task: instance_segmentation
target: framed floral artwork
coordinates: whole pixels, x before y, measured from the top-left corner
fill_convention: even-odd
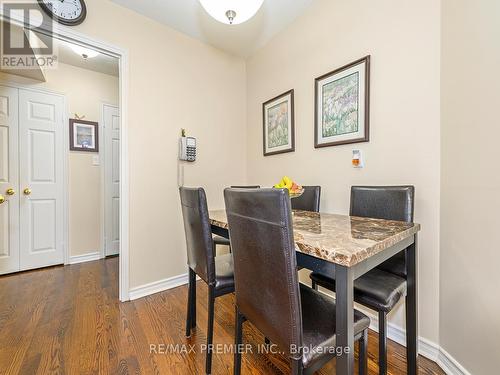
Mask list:
[[[295,151],[294,116],[294,91],[293,89],[263,103],[263,154],[266,156]]]
[[[315,148],[370,141],[369,140],[370,59],[369,55],[352,63],[335,70],[315,79]]]

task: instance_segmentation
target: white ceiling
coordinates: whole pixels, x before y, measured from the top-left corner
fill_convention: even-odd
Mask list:
[[[96,57],[84,59],[83,57],[74,52],[74,50],[70,48],[70,43],[58,40],[57,42],[57,50],[59,62],[89,70],[115,76],[119,76],[119,63],[117,58],[101,53]]]
[[[54,52],[57,56],[59,62],[70,65],[93,71],[110,75],[117,76],[119,75],[119,63],[117,58],[101,53],[95,57],[85,59],[71,48],[71,43],[66,42],[55,38],[53,38],[53,43]],[[47,45],[47,39],[51,37],[45,35],[37,32],[36,35]]]
[[[265,0],[259,12],[251,19],[243,24],[235,25],[222,24],[209,16],[197,0],[110,0],[116,3],[169,26],[179,31],[230,53],[243,57],[247,57],[264,45],[275,35],[282,30],[316,0]]]

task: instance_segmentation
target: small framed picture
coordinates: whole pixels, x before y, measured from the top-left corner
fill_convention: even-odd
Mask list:
[[[369,141],[370,60],[370,55],[315,79],[315,148],[332,146]]]
[[[82,120],[74,119],[70,119],[69,123],[70,131],[69,129],[70,139],[70,151],[99,152],[98,123],[96,122],[86,121]]]
[[[294,90],[292,89],[264,103],[263,104],[263,150],[264,156],[266,156],[295,151],[294,118]]]

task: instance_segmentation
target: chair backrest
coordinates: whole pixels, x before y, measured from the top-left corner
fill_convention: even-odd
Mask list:
[[[352,216],[377,218],[381,219],[413,222],[414,214],[414,200],[415,190],[413,186],[352,186],[351,191],[350,214]],[[402,277],[406,277],[406,265],[405,252],[403,251],[379,265],[378,268]]]
[[[369,217],[383,219],[409,222],[413,222],[414,204],[414,186],[353,186],[351,189],[350,216]]]
[[[187,249],[188,265],[202,279],[209,284],[215,283],[215,268],[213,242],[205,192],[203,188],[186,188],[179,188],[185,232]]]
[[[302,346],[302,320],[298,278],[293,233],[291,208],[288,193],[285,189],[265,189],[226,189],[224,193],[233,257],[235,281],[236,304],[242,314],[258,328],[261,332],[290,356],[300,358],[300,353],[290,353],[291,345]]]
[[[292,209],[308,211],[319,212],[320,206],[320,202],[321,186],[303,186],[304,190],[303,194],[299,197],[291,199],[291,203]]]
[[[245,189],[243,188],[250,189],[256,189],[260,188],[260,185],[256,185],[240,186],[234,185],[230,187],[233,188],[240,188]]]

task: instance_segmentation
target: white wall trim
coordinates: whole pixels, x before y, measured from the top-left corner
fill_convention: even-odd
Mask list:
[[[418,350],[421,355],[435,362],[437,362],[438,357],[441,349],[439,345],[425,338],[421,337],[419,337],[419,343],[418,341],[419,348]]]
[[[98,251],[94,252],[81,255],[70,256],[68,264],[74,264],[86,262],[93,261],[101,259],[100,253],[101,252]]]
[[[130,300],[134,300],[140,298],[180,286],[188,283],[188,274],[182,274],[176,276],[157,281],[132,288],[131,289],[129,294]]]
[[[106,154],[107,150],[105,149],[106,141],[106,133],[104,127],[104,107],[105,103],[101,102],[100,115],[100,143],[99,153],[100,173],[101,182],[100,191],[101,199],[100,216],[101,220],[100,231],[100,247],[101,257],[105,257],[106,246],[105,239],[106,231],[105,221],[106,211],[105,206],[106,202],[105,197],[105,162]]]
[[[442,348],[440,348],[439,357],[438,355],[437,363],[446,374],[451,375],[470,375],[472,374],[468,371],[457,361],[445,350]]]
[[[104,53],[115,57],[119,59],[119,74],[120,96],[119,100],[120,116],[120,175],[121,179],[120,190],[120,242],[119,275],[119,295],[120,301],[128,301],[130,285],[129,280],[130,265],[129,252],[129,169],[128,146],[128,59],[129,54],[127,50],[120,47],[86,35],[68,27],[52,22],[49,27],[45,24],[38,26],[37,22],[41,22],[41,19],[30,19],[33,25],[25,25],[25,20],[17,14],[12,14],[12,17],[7,17],[3,12],[3,7],[0,7],[0,19],[20,26],[24,26],[30,28],[37,26],[37,31],[45,33],[49,36],[80,45],[84,47],[96,49]]]

